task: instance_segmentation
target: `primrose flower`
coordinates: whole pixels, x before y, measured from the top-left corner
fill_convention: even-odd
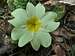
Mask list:
[[[23,47],[25,45],[30,42],[33,48],[33,49],[37,51],[40,47],[41,44],[43,47],[49,47],[51,44],[52,38],[49,33],[50,32],[54,31],[55,30],[56,30],[60,23],[58,22],[56,22],[54,21],[57,16],[58,15],[54,12],[52,12],[50,11],[45,13],[45,7],[40,3],[39,3],[35,6],[31,3],[29,1],[26,7],[26,10],[25,10],[21,8],[16,9],[16,10],[11,13],[12,15],[13,17],[14,15],[14,19],[7,21],[16,27],[12,30],[11,35],[12,40],[18,40],[18,45],[19,47]]]

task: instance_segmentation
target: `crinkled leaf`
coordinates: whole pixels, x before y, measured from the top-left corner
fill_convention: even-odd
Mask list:
[[[54,20],[57,21],[63,17],[65,13],[65,6],[61,4],[56,4],[54,8],[52,10],[57,13],[57,18]]]
[[[21,8],[25,9],[26,7],[26,5],[29,0],[7,0],[8,5],[11,10],[14,11],[16,9]]]

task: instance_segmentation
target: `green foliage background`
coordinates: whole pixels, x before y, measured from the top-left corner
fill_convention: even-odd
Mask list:
[[[27,2],[31,2],[35,5],[39,2],[43,0],[7,0],[8,5],[9,7],[12,11],[18,8],[24,8],[25,9]]]

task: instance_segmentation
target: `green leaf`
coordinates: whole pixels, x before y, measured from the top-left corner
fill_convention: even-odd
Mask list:
[[[26,5],[28,1],[28,0],[14,0],[14,3],[12,4],[14,4],[16,8],[24,8],[25,10],[26,6]]]
[[[26,4],[27,4],[29,0],[7,0],[7,3],[9,7],[12,11],[16,9],[21,8],[25,9],[26,8]]]
[[[72,47],[75,52],[75,44],[73,44]]]
[[[72,47],[70,48],[71,50],[70,54],[71,56],[75,56],[75,44],[72,44]]]
[[[26,19],[27,19],[27,15],[25,10],[20,8],[18,9],[17,9],[11,13],[13,17],[14,15],[15,18],[14,19],[7,21],[16,27],[19,27],[24,24]]]
[[[49,47],[51,44],[52,39],[50,35],[48,34],[50,33],[42,32],[38,32],[37,35],[38,39],[39,37],[40,44],[44,47]]]
[[[15,9],[14,3],[13,5],[14,0],[7,0],[7,3],[10,9],[13,10]]]
[[[18,45],[20,47],[22,47],[28,43],[33,39],[33,33],[25,31],[24,35],[21,36],[19,40]]]
[[[65,6],[61,4],[56,4],[54,8],[51,10],[57,13],[57,18],[54,20],[56,21],[60,20],[64,15],[65,13]]]

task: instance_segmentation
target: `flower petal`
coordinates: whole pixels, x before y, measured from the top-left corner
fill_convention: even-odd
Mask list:
[[[55,30],[59,27],[60,23],[61,22],[48,22],[43,28],[42,30],[46,32],[51,32]]]
[[[13,17],[14,15],[15,18],[14,19],[7,21],[16,27],[20,26],[25,23],[26,18],[27,20],[27,15],[25,10],[20,8],[18,9],[17,9],[11,13]]]
[[[56,17],[57,19],[57,14],[54,12],[47,12],[45,16],[41,19],[45,24],[49,21],[54,21],[55,19]]]
[[[51,44],[52,39],[50,35],[48,34],[50,33],[44,32],[38,32],[38,34],[37,35],[42,46],[43,45],[45,47],[49,47]]]
[[[25,32],[24,29],[16,29],[14,28],[11,33],[11,36],[12,40],[19,40],[19,39],[24,33]]]
[[[19,40],[18,45],[19,47],[23,47],[25,45],[33,39],[33,34],[31,32],[25,31],[24,36],[23,34]]]
[[[38,37],[36,35],[33,40],[32,39],[31,44],[34,50],[37,51],[38,51],[40,47],[40,43]]]
[[[35,8],[33,4],[29,2],[28,3],[26,7],[26,11],[28,16],[30,17],[36,15],[34,14],[35,12]]]
[[[34,14],[40,18],[43,16],[44,16],[45,12],[45,7],[40,3],[38,3],[35,8],[36,12],[35,13],[37,14]]]

